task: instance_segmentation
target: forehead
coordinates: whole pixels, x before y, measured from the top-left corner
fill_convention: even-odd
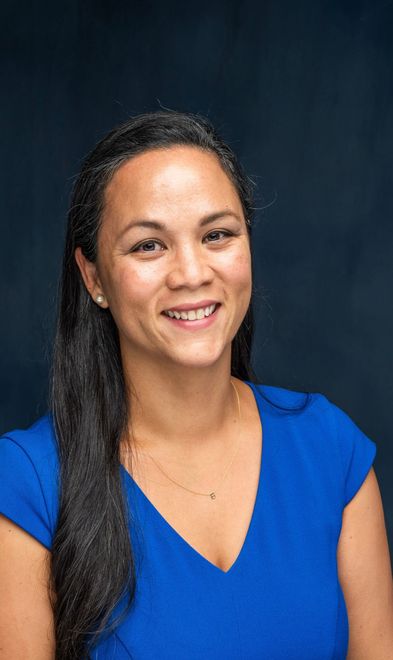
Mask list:
[[[224,170],[215,154],[196,147],[184,146],[175,146],[167,149],[155,149],[140,154],[125,162],[114,174],[105,192],[105,210],[120,212],[122,208],[137,213],[149,211],[159,213],[165,207],[175,208],[186,204],[196,204],[200,212],[208,211],[211,205],[228,205],[240,207],[240,201],[234,185]]]

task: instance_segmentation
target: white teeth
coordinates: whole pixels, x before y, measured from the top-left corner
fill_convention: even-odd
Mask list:
[[[208,316],[215,310],[217,304],[213,304],[204,308],[199,308],[194,310],[184,311],[169,310],[164,313],[172,318],[180,319],[185,320],[198,320]]]

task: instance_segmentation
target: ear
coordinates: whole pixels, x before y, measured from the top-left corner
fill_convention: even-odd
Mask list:
[[[108,306],[95,263],[88,260],[84,255],[80,247],[78,246],[75,251],[74,256],[87,290],[90,294],[94,301],[102,307],[106,308]],[[101,300],[96,300],[97,296],[101,296]]]

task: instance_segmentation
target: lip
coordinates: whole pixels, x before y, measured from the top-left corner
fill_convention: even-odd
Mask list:
[[[193,321],[173,318],[166,315],[167,314],[162,313],[164,317],[172,326],[176,328],[195,332],[209,327],[216,322],[217,317],[220,317],[221,308],[221,304],[217,304],[214,312],[210,315],[201,319],[197,319]]]
[[[219,301],[215,300],[205,299],[207,300],[196,301],[198,302],[171,306],[172,307],[165,308],[162,313],[169,310],[170,311],[174,310],[179,311],[187,311],[200,308],[204,308],[213,304],[219,305]]]

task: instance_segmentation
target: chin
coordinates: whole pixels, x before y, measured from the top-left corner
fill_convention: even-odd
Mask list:
[[[209,351],[201,349],[199,350],[190,348],[190,349],[180,354],[172,356],[172,361],[176,363],[179,367],[192,368],[206,368],[214,366],[219,360],[223,358],[223,353],[226,351],[222,349],[221,350]]]

